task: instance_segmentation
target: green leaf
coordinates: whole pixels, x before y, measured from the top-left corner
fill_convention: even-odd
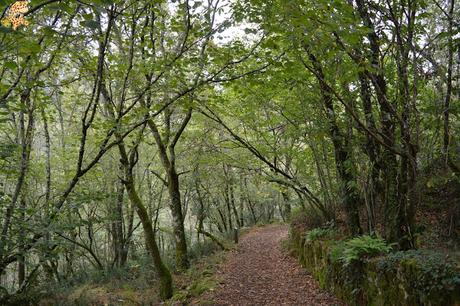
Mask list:
[[[9,61],[5,63],[4,66],[9,69],[13,70],[13,69],[17,68],[17,64],[16,63],[12,61]]]
[[[83,21],[81,24],[86,27],[93,29],[97,29],[99,27],[99,23],[97,21],[93,20],[85,20],[87,21]]]
[[[27,54],[36,54],[40,52],[41,51],[41,47],[37,42],[33,41],[26,41],[20,45],[20,51]]]

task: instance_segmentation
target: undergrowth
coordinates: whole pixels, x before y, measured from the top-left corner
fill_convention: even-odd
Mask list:
[[[83,271],[72,278],[64,280],[57,284],[53,283],[42,289],[40,301],[34,304],[42,306],[55,305],[67,306],[74,305],[156,305],[160,303],[157,290],[157,281],[151,261],[147,254],[136,254],[130,260],[126,267],[108,269],[103,271],[95,270]],[[214,269],[222,259],[224,254],[211,240],[204,243],[195,244],[189,248],[190,259],[192,264],[190,269],[183,273],[173,274],[176,293],[171,301],[171,305],[183,304],[190,299],[197,297],[205,291],[214,287],[216,283],[213,277]],[[168,262],[171,268],[174,262]],[[230,248],[232,243],[226,241]],[[27,304],[18,303],[22,306]],[[168,258],[173,256],[164,256]]]
[[[306,236],[305,234],[306,242],[308,243],[321,239],[327,238],[331,238],[335,233],[335,231],[334,229],[330,227],[325,227],[327,228],[315,228],[307,232]]]
[[[196,304],[206,304],[211,302],[206,300],[206,297],[201,296],[206,292],[213,291],[218,284],[215,274],[215,271],[219,264],[223,262],[226,253],[223,251],[219,251],[211,255],[201,259],[194,263],[190,269],[186,273],[175,276],[175,282],[178,289],[170,300],[166,302],[166,305],[189,305],[192,301]]]
[[[328,221],[324,217],[324,215],[316,209],[312,207],[307,207],[305,208],[301,207],[293,209],[291,216],[291,226],[301,231],[306,231],[322,227]]]
[[[373,237],[368,235],[364,235],[345,241],[340,241],[332,248],[331,253],[331,260],[334,262],[341,261],[344,265],[348,265],[354,262],[363,260],[363,259],[389,253],[392,249],[391,245],[388,245],[382,238],[378,237]]]
[[[402,266],[408,269],[412,269],[417,271],[417,273],[412,273],[413,276],[412,283],[417,292],[422,298],[426,298],[435,293],[445,290],[454,290],[460,286],[460,277],[458,264],[452,259],[438,252],[431,250],[411,250],[407,251],[400,251],[390,254],[379,260],[377,266],[380,272],[392,270],[395,271]]]

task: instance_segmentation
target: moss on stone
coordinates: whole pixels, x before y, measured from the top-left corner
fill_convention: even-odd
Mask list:
[[[460,271],[459,267],[449,262],[439,262],[439,257],[435,254],[430,257],[426,257],[423,252],[399,252],[375,258],[358,261],[348,265],[333,259],[331,253],[337,241],[323,240],[306,241],[304,235],[291,230],[291,245],[300,262],[318,281],[321,287],[330,290],[338,297],[351,305],[373,305],[377,306],[390,305],[419,305],[460,306]]]

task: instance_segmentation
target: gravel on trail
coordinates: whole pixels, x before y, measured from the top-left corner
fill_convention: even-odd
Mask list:
[[[346,305],[327,291],[321,289],[315,279],[303,268],[299,264],[296,259],[289,255],[287,251],[282,249],[281,242],[288,238],[288,225],[271,225],[254,229],[242,237],[237,249],[230,254],[226,262],[219,268],[217,275],[220,281],[220,285],[214,291],[209,298],[213,301],[213,305],[319,305]]]

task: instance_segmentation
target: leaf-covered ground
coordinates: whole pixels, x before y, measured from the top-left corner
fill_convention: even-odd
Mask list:
[[[285,225],[273,225],[253,230],[243,237],[237,249],[230,254],[227,261],[217,272],[221,283],[218,288],[205,299],[213,301],[211,305],[345,305],[329,293],[321,289],[316,281],[281,246],[281,241],[287,238],[289,228]]]

